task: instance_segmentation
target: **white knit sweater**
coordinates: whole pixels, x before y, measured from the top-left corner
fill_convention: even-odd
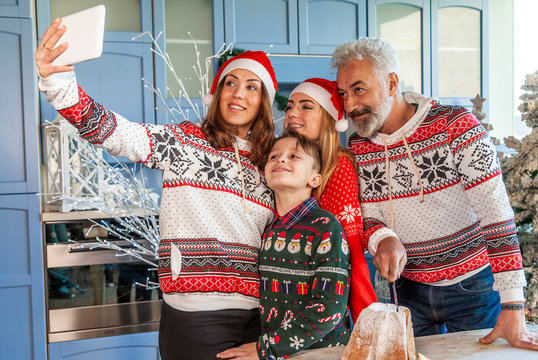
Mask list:
[[[526,284],[512,211],[502,179],[501,169],[494,146],[485,130],[471,113],[460,107],[433,104],[432,100],[418,94],[404,93],[407,103],[419,104],[416,113],[401,129],[390,135],[378,134],[369,139],[355,135],[350,138],[350,147],[356,155],[360,185],[360,199],[369,251],[374,254],[380,241],[388,236],[397,236],[406,248],[408,260],[402,275],[412,280],[433,285],[450,285],[469,277],[490,265],[494,275],[494,290],[499,291],[502,302],[523,300],[522,287]],[[419,201],[422,188],[423,201]]]
[[[77,84],[75,74],[71,73],[57,74],[39,81],[40,89],[46,93],[48,101],[72,124],[76,127],[84,138],[114,155],[127,157],[131,160],[162,171],[163,185],[160,214],[159,279],[165,302],[182,311],[207,311],[227,309],[253,309],[258,307],[258,254],[262,233],[273,215],[272,192],[267,187],[263,176],[246,156],[250,148],[248,141],[237,139],[240,159],[238,163],[234,149],[216,149],[211,146],[198,126],[188,122],[177,125],[151,125],[134,123],[103,107],[87,96]],[[242,186],[241,169],[246,186]]]

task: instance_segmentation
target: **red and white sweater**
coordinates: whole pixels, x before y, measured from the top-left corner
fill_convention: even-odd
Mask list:
[[[236,160],[234,149],[216,149],[211,146],[198,126],[188,122],[177,125],[154,125],[133,123],[95,102],[77,84],[75,76],[73,72],[54,76],[39,81],[40,89],[46,93],[48,101],[56,108],[61,115],[77,128],[83,138],[115,155],[127,157],[131,160],[162,171],[163,186],[160,210],[159,281],[166,302],[177,309],[187,311],[210,311],[228,309],[253,309],[259,307],[258,294],[259,281],[258,268],[258,257],[262,235],[266,226],[273,219],[273,203],[271,190],[266,186],[264,177],[246,156],[250,147],[248,141],[237,138],[240,155],[240,165]],[[243,191],[240,175],[241,166],[246,187]]]
[[[350,248],[351,263],[350,282],[350,293],[348,302],[354,322],[362,310],[367,307],[372,303],[376,301],[376,296],[372,285],[368,268],[364,255],[364,251],[367,246],[363,232],[363,224],[361,210],[358,197],[358,188],[359,186],[357,176],[351,160],[345,156],[339,156],[337,167],[328,182],[320,198],[319,206],[335,215],[342,225]]]
[[[496,155],[496,150],[487,133],[474,116],[462,107],[438,105],[419,94],[404,93],[407,103],[419,104],[416,113],[401,129],[390,135],[378,134],[369,139],[354,135],[349,139],[349,146],[355,154],[359,170],[360,201],[363,213],[365,235],[370,253],[374,255],[379,241],[391,235],[396,235],[406,248],[408,259],[403,276],[414,281],[436,285],[451,285],[471,276],[490,265],[494,276],[494,290],[499,291],[502,302],[524,300],[522,287],[526,285],[513,215],[502,179],[501,168]],[[385,140],[387,148],[389,163],[389,175],[385,169]],[[420,184],[418,174],[421,180],[424,192],[423,202],[419,201]],[[394,217],[394,229],[389,229],[391,211]],[[408,154],[408,148],[416,167],[416,171]],[[389,184],[392,201],[392,211],[389,196]],[[402,141],[405,135],[408,146]]]

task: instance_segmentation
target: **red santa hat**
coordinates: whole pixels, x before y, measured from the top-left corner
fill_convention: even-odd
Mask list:
[[[348,122],[343,115],[343,105],[340,97],[337,92],[337,88],[336,81],[331,81],[320,78],[310,78],[301,83],[291,92],[290,96],[295,93],[302,93],[308,95],[320,104],[335,120],[335,129],[339,132],[343,132],[347,130],[348,126]]]
[[[204,96],[203,101],[206,106],[210,105],[212,101],[214,93],[218,85],[230,71],[237,69],[243,69],[251,71],[257,76],[258,76],[265,86],[271,103],[272,104],[276,93],[277,85],[276,77],[273,68],[269,59],[265,53],[261,51],[246,51],[227,60],[219,69],[213,81],[210,93]]]

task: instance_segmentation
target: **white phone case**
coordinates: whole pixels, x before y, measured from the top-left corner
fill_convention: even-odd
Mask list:
[[[62,17],[62,25],[66,26],[67,30],[57,43],[55,47],[59,46],[65,42],[69,42],[69,47],[66,51],[53,61],[52,65],[70,65],[97,58],[101,56],[102,52],[104,31],[105,19],[105,5],[99,5],[70,15]]]

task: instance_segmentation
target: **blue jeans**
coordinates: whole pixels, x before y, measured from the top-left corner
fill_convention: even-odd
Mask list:
[[[399,304],[409,308],[411,312],[414,334],[416,336],[420,336],[488,328],[493,328],[500,312],[500,298],[498,292],[492,290],[493,278],[490,266],[477,274],[456,284],[448,286],[433,286],[412,281],[403,277],[396,281],[396,288]]]

